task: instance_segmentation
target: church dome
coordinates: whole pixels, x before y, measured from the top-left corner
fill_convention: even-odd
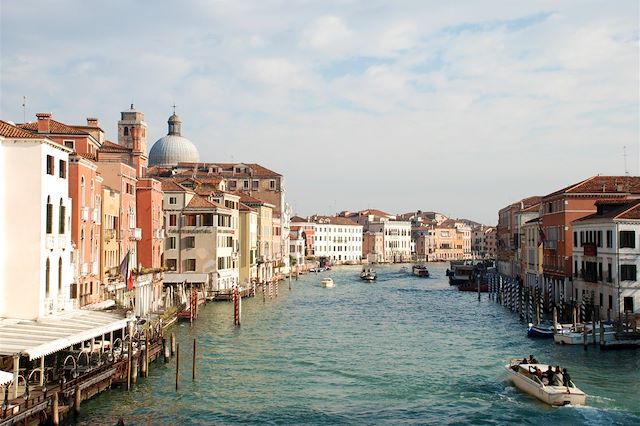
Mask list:
[[[148,162],[149,166],[172,166],[182,162],[197,163],[200,159],[198,150],[190,140],[181,135],[181,120],[175,113],[168,119],[169,130],[167,135],[157,140],[150,150]]]

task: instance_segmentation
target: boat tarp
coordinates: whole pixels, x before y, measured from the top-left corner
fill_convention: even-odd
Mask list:
[[[10,355],[19,354],[28,356],[30,360],[36,359],[113,331],[126,328],[128,319],[118,314],[94,311],[77,310],[66,314],[46,317],[36,320],[0,319],[0,355]]]

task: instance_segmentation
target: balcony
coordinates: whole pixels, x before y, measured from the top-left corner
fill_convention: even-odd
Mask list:
[[[557,248],[557,240],[546,240],[545,242],[544,240],[543,247],[545,249],[556,250]]]
[[[116,230],[114,229],[105,229],[104,232],[104,239],[107,240],[111,240],[115,238],[116,236]]]
[[[89,208],[87,207],[81,207],[80,210],[80,216],[82,221],[88,221],[89,219]]]
[[[87,275],[89,272],[89,263],[82,263],[81,268],[81,275]]]
[[[140,241],[142,237],[142,232],[141,228],[130,228],[131,234],[130,239],[133,240]]]
[[[154,238],[157,239],[164,239],[165,237],[165,230],[163,229],[158,229],[154,230]]]
[[[97,224],[101,224],[100,211],[98,208],[94,208],[93,211],[93,221]]]
[[[57,246],[58,248],[63,250],[67,248],[69,240],[67,235],[61,234],[63,235],[58,235],[57,240]]]
[[[98,275],[99,273],[99,262],[95,261],[90,265],[92,265],[91,270],[92,274],[94,275]]]
[[[51,250],[53,250],[55,247],[56,240],[55,235],[51,234],[47,234],[45,240],[45,248]]]

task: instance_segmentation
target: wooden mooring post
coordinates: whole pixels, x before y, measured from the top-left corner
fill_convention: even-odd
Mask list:
[[[170,344],[167,337],[163,337],[163,350],[164,362],[167,363],[169,362],[170,356]]]
[[[171,355],[173,356],[176,352],[176,337],[174,332],[172,332],[171,335]]]
[[[78,415],[80,412],[80,407],[82,398],[81,393],[80,387],[76,385],[74,393],[74,403],[73,408],[74,414]]]
[[[176,347],[176,353],[175,351],[176,359],[176,369],[175,382],[175,386],[176,392],[179,388],[179,342]]]
[[[192,381],[195,381],[196,373],[196,338],[194,338],[193,341],[193,354],[192,377]]]
[[[55,391],[53,395],[52,410],[52,422],[54,426],[58,426],[59,424],[59,396],[57,391]]]

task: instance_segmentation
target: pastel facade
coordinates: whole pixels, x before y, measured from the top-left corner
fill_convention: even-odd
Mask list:
[[[239,236],[238,240],[239,246],[239,279],[241,284],[250,285],[253,279],[257,280],[258,273],[257,264],[258,240],[258,214],[256,210],[241,203],[239,209]]]
[[[597,212],[572,222],[572,242],[573,272],[572,288],[569,288],[571,298],[577,301],[587,300],[588,304],[593,303],[599,311],[600,318],[619,319],[627,315],[640,315],[640,282],[637,277],[640,266],[640,201],[636,200],[628,203],[612,203],[604,202],[596,204]]]
[[[35,320],[62,311],[72,310],[74,306],[70,293],[73,280],[71,233],[71,219],[72,201],[69,196],[68,169],[70,149],[61,146],[46,136],[26,131],[0,120],[0,203],[11,208],[3,208],[0,214],[0,244],[5,249],[0,259],[0,317]],[[16,176],[21,177],[16,184]]]
[[[138,264],[147,269],[158,269],[162,267],[162,259],[164,251],[164,217],[163,206],[164,196],[161,182],[152,178],[141,178],[137,180],[136,193],[136,213],[138,226],[141,230],[141,237],[137,244],[138,260]]]
[[[120,209],[120,192],[103,185],[102,202],[102,224],[101,228],[102,234],[100,278],[104,284],[115,279],[119,273],[119,266],[122,259],[118,240]]]
[[[313,243],[313,255],[318,258],[324,257],[338,264],[353,264],[360,263],[362,259],[362,245],[363,227],[349,219],[340,217],[318,216],[313,216],[309,218],[309,222],[313,223],[314,230]]]

